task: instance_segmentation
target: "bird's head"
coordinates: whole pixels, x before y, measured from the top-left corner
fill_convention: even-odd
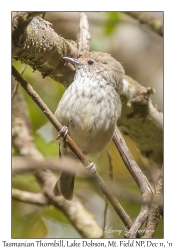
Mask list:
[[[66,60],[75,65],[76,69],[76,71],[85,71],[93,75],[94,74],[102,78],[108,82],[109,83],[114,85],[114,87],[120,95],[123,89],[123,78],[125,73],[123,68],[122,65],[109,54],[101,52],[90,52],[85,54],[78,59],[76,59],[68,57],[62,57]]]

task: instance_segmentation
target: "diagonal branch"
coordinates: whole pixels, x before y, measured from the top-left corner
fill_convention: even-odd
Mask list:
[[[12,158],[12,173],[14,176],[18,174],[22,174],[30,172],[32,172],[40,170],[50,170],[53,172],[57,172],[61,171],[66,170],[71,173],[74,174],[77,172],[79,172],[84,175],[89,176],[93,176],[86,171],[87,170],[78,165],[78,160],[66,157],[65,156],[60,158],[56,157],[57,158],[41,159],[37,159],[30,157],[18,157],[16,156]]]
[[[113,138],[113,140],[128,170],[136,182],[140,190],[142,197],[142,203],[140,212],[136,219],[131,228],[126,234],[125,236],[129,238],[135,238],[137,234],[138,229],[140,229],[143,224],[148,216],[150,204],[152,199],[153,194],[153,190],[146,177],[141,170],[133,158],[119,130],[116,126]]]
[[[155,188],[155,191],[149,213],[147,224],[144,236],[141,238],[152,238],[154,235],[155,231],[160,219],[161,214],[162,216],[163,210],[163,175],[164,171],[162,166],[162,168]]]
[[[46,105],[41,99],[38,94],[37,94],[26,80],[20,75],[16,69],[12,66],[12,73],[16,80],[20,82],[22,87],[38,106],[41,110],[47,117],[58,132],[61,130],[62,126]],[[123,222],[126,227],[130,228],[132,224],[132,222],[130,218],[123,209],[115,196],[111,191],[97,172],[95,172],[93,176],[93,177],[106,197],[107,197],[109,201]],[[73,152],[85,167],[88,167],[90,163],[88,160],[73,141],[69,135],[67,135],[65,141],[68,146]]]
[[[59,209],[67,216],[70,221],[83,237],[88,238],[101,238],[105,237],[105,236],[101,228],[98,224],[93,216],[83,207],[79,201],[75,198],[71,201],[68,202],[60,196],[61,197],[56,197],[52,194],[53,186],[57,182],[57,177],[52,174],[51,172],[45,171],[38,169],[38,171],[35,171],[35,176],[42,189],[43,193],[49,202],[49,204],[54,206]],[[27,108],[24,100],[19,90],[13,99],[12,112],[12,137],[13,147],[18,151],[21,156],[29,157],[35,159],[39,161],[45,161],[44,157],[38,150],[35,145],[33,136],[29,117],[27,113]]]

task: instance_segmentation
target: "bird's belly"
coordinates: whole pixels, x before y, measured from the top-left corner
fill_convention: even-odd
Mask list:
[[[79,122],[75,119],[71,119],[68,126],[70,135],[75,142],[80,148],[85,155],[95,155],[100,153],[109,143],[113,134],[115,126],[115,122],[114,119],[110,121],[108,119],[104,112],[103,111],[104,116],[100,115],[100,113],[95,115],[94,117],[93,111],[91,114],[89,111],[88,115],[84,115],[84,113],[80,114],[78,114],[79,116]]]
[[[67,126],[71,137],[84,154],[89,155],[96,155],[100,153],[109,143],[112,137],[115,127],[118,115],[117,108],[116,92],[111,87],[108,89],[100,88],[97,92],[94,88],[89,90],[85,89],[78,89],[78,92],[74,87],[73,90],[68,88],[60,103],[56,112],[56,116],[63,126]]]

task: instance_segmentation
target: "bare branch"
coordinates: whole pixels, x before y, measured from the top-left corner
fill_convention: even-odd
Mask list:
[[[108,152],[109,166],[108,172],[110,184],[112,189],[112,185],[111,185],[113,181],[113,170],[112,159],[111,159],[112,157],[110,152]],[[104,215],[104,220],[103,227],[103,231],[105,231],[106,224],[107,220],[107,216],[108,202],[107,198],[105,196],[105,200]]]
[[[80,13],[80,31],[78,37],[78,57],[79,57],[88,52],[89,52],[90,48],[90,38],[91,38],[89,30],[89,25],[87,17],[85,14],[86,13],[81,12],[83,13]]]
[[[36,159],[29,157],[13,157],[12,160],[12,171],[13,175],[22,174],[30,172],[32,172],[40,170],[50,170],[54,172],[62,171],[65,170],[69,172],[75,174],[76,172],[80,172],[78,173],[88,176],[92,176],[86,169],[82,168],[82,167],[78,160],[66,157],[57,158],[45,159]]]
[[[33,193],[25,191],[23,191],[18,189],[12,188],[12,198],[20,201],[34,204],[39,205],[48,205],[48,201],[46,197],[41,193]]]
[[[18,29],[19,25],[22,29],[22,25],[20,24],[27,25],[34,17],[38,16],[44,12],[12,12],[12,31],[16,31],[14,30]]]
[[[42,74],[43,77],[49,76],[58,81],[62,82],[66,87],[73,81],[74,73],[74,68],[70,63],[66,67],[64,66],[65,62],[62,58],[64,56],[68,56],[77,58],[77,45],[74,41],[70,41],[66,40],[54,32],[55,31],[51,28],[51,24],[39,17],[35,17],[29,22],[24,22],[23,24],[23,19],[19,22],[17,27],[13,30],[12,35],[12,54],[13,58],[18,59],[26,64],[30,65],[34,70],[39,70]]]
[[[155,188],[155,192],[153,198],[153,199],[149,213],[147,224],[144,236],[141,238],[152,238],[154,235],[155,231],[160,219],[161,214],[162,216],[163,204],[163,175],[164,171],[162,166],[162,168]]]
[[[137,232],[141,227],[145,221],[148,215],[149,211],[150,204],[152,199],[153,192],[152,188],[147,179],[133,158],[121,134],[117,127],[116,126],[113,138],[113,140],[125,164],[125,165],[136,182],[140,190],[142,197],[142,203],[140,212],[136,219],[131,228],[126,234],[125,236],[128,238],[135,238],[137,234]]]
[[[16,69],[12,66],[12,73],[15,78],[19,81],[24,89],[27,93],[34,101],[39,107],[42,111],[47,117],[58,132],[61,130],[62,126],[46,105],[41,99],[38,94],[37,94],[26,80],[20,75]],[[111,191],[97,172],[93,173],[93,177],[106,197],[107,197],[109,201],[123,222],[126,227],[130,228],[132,224],[132,222],[130,218],[126,213],[120,204],[115,196]],[[69,135],[67,135],[65,141],[68,146],[73,152],[85,167],[88,167],[90,163],[88,160],[73,141]]]
[[[130,12],[123,12],[126,14],[138,20],[141,24],[145,24],[150,27],[153,31],[161,36],[163,36],[163,26],[162,22],[148,14],[149,13],[141,12],[134,12],[128,11]]]
[[[12,197],[20,201],[39,205],[48,205],[52,204],[56,207],[58,208],[65,213],[72,223],[82,236],[82,237],[91,238],[102,238],[105,236],[100,228],[94,219],[94,216],[89,213],[84,208],[80,202],[74,197],[72,201],[68,201],[63,198],[62,196],[58,197],[55,197],[52,191],[53,187],[53,183],[56,182],[56,177],[54,177],[52,173],[51,173],[45,172],[47,173],[43,173],[43,180],[45,180],[45,184],[43,188],[43,194],[41,193],[32,193],[16,189],[12,189]]]
[[[42,180],[43,180],[45,184],[43,188],[43,192],[45,195],[50,201],[50,203],[54,205],[64,212],[67,216],[73,225],[79,232],[82,236],[82,237],[89,238],[101,238],[106,237],[103,232],[103,231],[94,218],[94,216],[87,211],[76,197],[74,196],[72,200],[68,201],[61,196],[55,196],[52,191],[57,179],[52,173],[48,172],[47,172],[42,176]]]
[[[74,159],[71,159],[67,157],[62,157],[60,160],[58,157],[54,158],[44,159],[36,159],[29,157],[20,156],[16,156],[12,158],[12,174],[15,176],[19,174],[23,174],[33,172],[35,172],[39,170],[50,170],[54,172],[56,172],[66,170],[71,173],[75,174],[76,173],[83,175],[87,177],[92,177],[92,174],[81,166],[81,164],[76,164],[79,162]],[[109,184],[109,188],[111,188],[118,198],[119,196],[122,200],[133,202],[137,204],[141,204],[141,198],[127,191],[127,190],[124,186],[118,185],[112,185],[112,180]],[[111,181],[112,179],[111,170],[112,167],[110,165],[109,176]]]

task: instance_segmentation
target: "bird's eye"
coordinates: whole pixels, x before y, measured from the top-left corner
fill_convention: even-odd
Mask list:
[[[94,61],[93,60],[88,60],[87,62],[89,66],[90,64],[90,66],[94,64]]]

